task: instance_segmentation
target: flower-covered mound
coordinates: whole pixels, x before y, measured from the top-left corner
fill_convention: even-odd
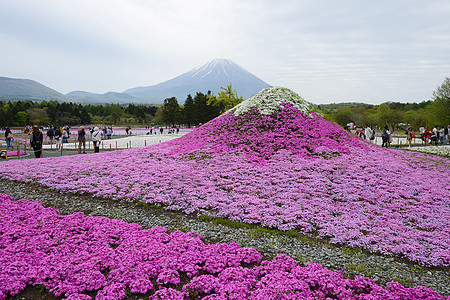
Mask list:
[[[0,299],[19,294],[28,285],[41,285],[55,295],[70,299],[124,299],[128,293],[147,299],[254,299],[315,299],[322,298],[345,299],[449,299],[425,287],[408,288],[391,281],[384,289],[370,279],[358,276],[354,279],[345,279],[340,271],[329,271],[314,262],[300,267],[292,258],[281,254],[270,261],[262,261],[261,256],[255,249],[239,247],[236,243],[204,244],[199,235],[193,232],[185,233],[178,231],[168,234],[163,226],[144,230],[136,224],[100,217],[87,217],[80,213],[65,216],[59,215],[55,209],[45,208],[39,203],[26,200],[13,201],[12,196],[0,194]]]
[[[216,154],[228,152],[245,154],[248,160],[264,164],[280,151],[284,150],[297,156],[307,158],[322,157],[326,158],[351,153],[351,148],[360,148],[368,150],[369,145],[345,131],[336,124],[331,122],[316,114],[309,115],[305,112],[299,111],[291,102],[279,102],[276,110],[267,115],[260,113],[256,107],[241,115],[236,115],[232,113],[227,113],[209,122],[191,133],[173,141],[172,145],[176,146],[172,154],[190,153],[194,151],[209,152]]]
[[[205,214],[285,230],[295,230],[303,234],[326,239],[333,243],[360,247],[388,255],[395,255],[429,266],[450,266],[450,184],[450,159],[421,154],[383,149],[353,136],[317,115],[306,115],[289,102],[278,102],[278,108],[269,115],[260,114],[257,107],[237,116],[232,113],[225,114],[179,139],[153,146],[106,153],[36,160],[7,161],[0,164],[0,178],[38,183],[60,192],[88,193],[96,196],[146,202],[189,213]]]
[[[232,113],[237,116],[247,113],[255,108],[263,115],[270,115],[274,112],[277,111],[281,103],[289,103],[300,111],[309,115],[313,112],[320,115],[320,110],[318,109],[310,103],[306,101],[294,92],[288,89],[280,87],[270,87],[262,90],[248,99],[242,102],[225,113]]]

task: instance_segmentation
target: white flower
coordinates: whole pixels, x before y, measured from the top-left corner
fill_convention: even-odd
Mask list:
[[[442,156],[450,156],[450,145],[445,145],[441,146],[434,146],[420,147],[416,147],[408,149],[408,150],[422,152],[424,153],[437,155]]]
[[[286,88],[278,87],[270,87],[262,90],[248,99],[242,102],[231,109],[224,114],[234,111],[235,116],[241,115],[249,111],[250,109],[255,107],[259,109],[260,113],[264,115],[268,115],[277,110],[281,103],[291,103],[295,107],[304,113],[310,115],[312,111],[318,114],[320,114],[317,108],[316,108],[310,103],[306,101],[294,92]]]

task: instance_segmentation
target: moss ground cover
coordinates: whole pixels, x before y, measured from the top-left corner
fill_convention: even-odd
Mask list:
[[[147,299],[314,299],[322,298],[343,299],[448,299],[425,287],[408,288],[391,281],[384,289],[370,279],[357,276],[353,279],[345,279],[340,271],[330,271],[315,263],[299,266],[296,261],[286,255],[280,255],[271,260],[262,260],[260,254],[255,249],[239,247],[236,243],[204,244],[197,233],[176,231],[169,234],[163,226],[144,230],[137,224],[100,217],[87,217],[80,213],[62,216],[55,209],[43,207],[40,203],[25,200],[13,201],[11,196],[0,193],[0,299],[18,294],[28,286],[37,286],[63,299],[121,299],[134,295]]]
[[[231,111],[178,139],[158,145],[141,148],[75,157],[65,157],[49,159],[5,162],[0,165],[0,178],[35,182],[62,192],[86,193],[109,198],[143,202],[176,210],[260,225],[286,231],[291,230],[317,238],[325,238],[332,243],[362,248],[388,255],[396,255],[426,266],[450,266],[450,203],[449,196],[450,164],[447,158],[384,149],[356,138],[314,113],[298,110],[308,106],[296,95],[283,89],[271,88],[256,96],[264,100],[263,108],[255,107],[253,100],[241,105],[238,113]]]

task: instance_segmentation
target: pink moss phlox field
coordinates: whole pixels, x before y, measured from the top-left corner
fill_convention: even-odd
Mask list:
[[[92,299],[91,295],[95,295],[95,299],[124,299],[128,293],[140,295],[150,292],[150,299],[313,299],[329,297],[335,299],[449,299],[426,287],[406,288],[392,281],[384,289],[369,278],[345,279],[340,271],[329,271],[319,264],[311,263],[303,267],[287,255],[279,255],[271,261],[263,260],[255,249],[239,247],[236,243],[204,244],[200,235],[193,232],[186,233],[178,231],[168,234],[165,227],[154,227],[150,229],[143,229],[137,224],[100,217],[86,217],[82,212],[65,216],[59,215],[57,210],[43,207],[39,202],[31,202],[25,199],[14,201],[10,195],[0,194],[0,299],[19,294],[28,285],[42,285],[52,294],[68,299]],[[181,274],[185,274],[184,282],[180,283]]]
[[[87,193],[95,196],[146,202],[189,213],[205,214],[285,230],[295,230],[303,234],[328,239],[332,243],[364,248],[374,252],[406,258],[427,266],[450,266],[450,260],[450,176],[450,159],[433,156],[385,149],[357,138],[319,116],[303,114],[287,102],[269,115],[262,115],[253,110],[239,116],[229,113],[213,120],[179,139],[147,147],[89,155],[41,159],[38,163],[34,160],[7,161],[0,164],[0,178],[38,183],[60,192]]]
[[[350,133],[344,131],[338,126],[315,114],[309,116],[301,112],[290,103],[282,103],[275,112],[269,115],[261,115],[256,107],[245,114],[236,116],[232,113],[225,114],[209,122],[192,133],[171,142],[173,144],[179,146],[171,153],[185,153],[209,148],[212,153],[233,152],[243,152],[249,160],[262,164],[268,161],[280,150],[286,150],[295,155],[306,158],[313,157],[327,157],[350,153],[352,147],[367,149],[367,146],[358,139],[353,138]]]

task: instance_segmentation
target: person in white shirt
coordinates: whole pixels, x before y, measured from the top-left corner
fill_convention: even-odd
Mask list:
[[[92,134],[92,139],[94,146],[94,153],[98,153],[99,152],[99,148],[101,140],[101,134],[98,127],[96,127],[95,126],[94,131]]]
[[[373,134],[373,130],[369,127],[367,126],[369,125],[365,125],[365,137],[367,141],[371,141],[371,138]]]

